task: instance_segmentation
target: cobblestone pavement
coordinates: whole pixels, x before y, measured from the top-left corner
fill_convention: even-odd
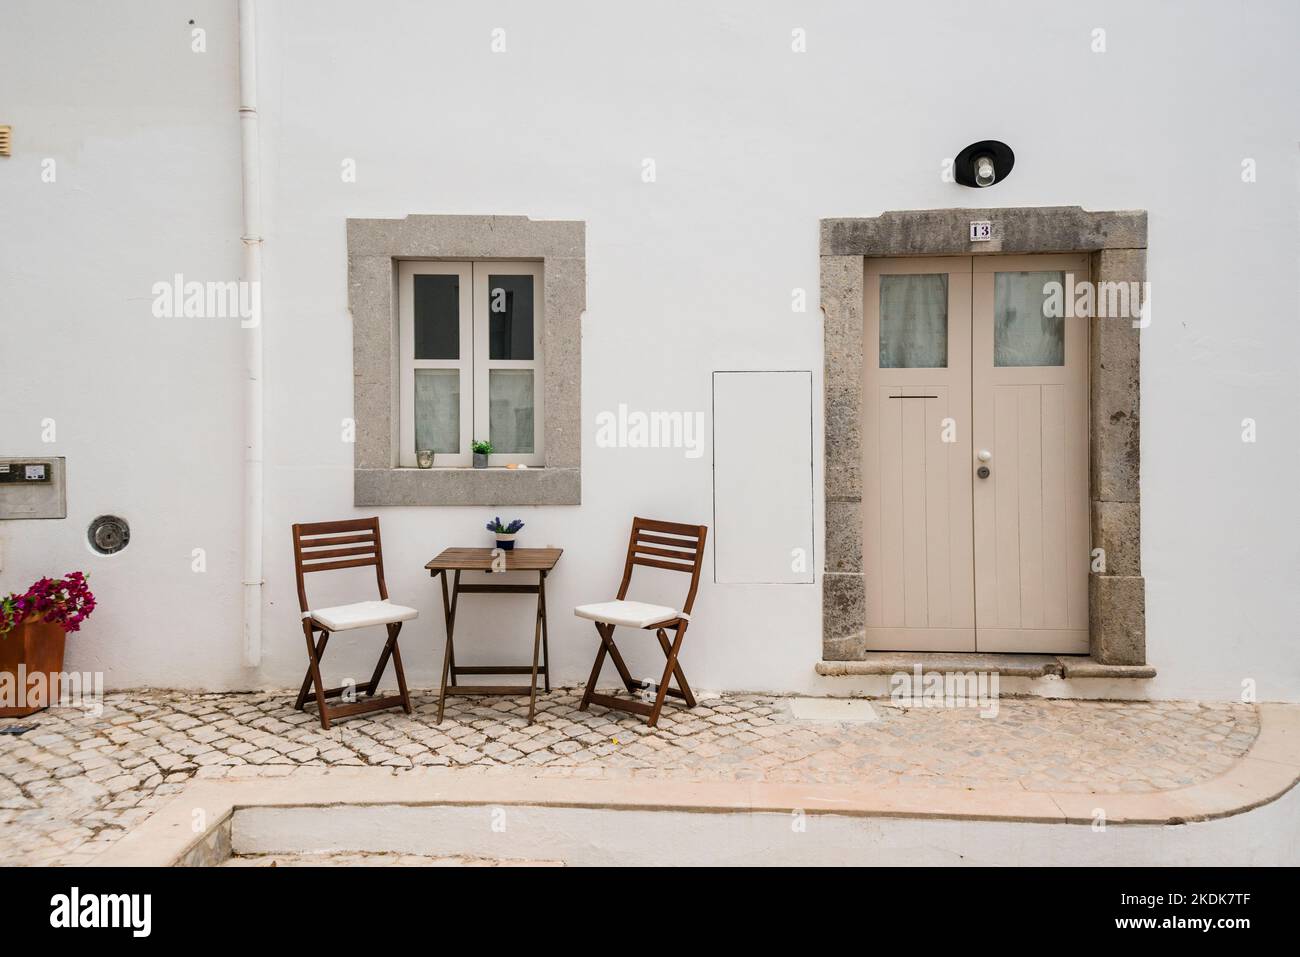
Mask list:
[[[527,698],[451,698],[444,724],[436,727],[436,695],[416,693],[411,717],[395,710],[344,720],[325,733],[312,712],[292,711],[292,692],[223,694],[145,691],[108,694],[98,718],[74,709],[55,709],[12,723],[35,724],[35,729],[21,736],[0,736],[0,863],[9,864],[86,863],[193,779],[319,772],[320,767],[373,765],[401,770],[430,764],[456,767],[515,766],[546,775],[624,777],[685,780],[756,780],[888,787],[1021,788],[1031,791],[1147,792],[1190,786],[1221,774],[1249,749],[1259,730],[1255,707],[1235,703],[1144,702],[1002,699],[996,717],[985,718],[972,708],[895,708],[886,701],[872,703],[877,720],[865,723],[798,721],[787,698],[751,694],[714,696],[692,711],[666,704],[658,729],[649,729],[632,716],[600,709],[578,712],[578,693],[563,689],[540,698],[537,724],[526,725]]]

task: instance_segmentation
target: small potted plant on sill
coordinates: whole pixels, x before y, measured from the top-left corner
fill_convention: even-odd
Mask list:
[[[494,450],[491,441],[478,440],[472,443],[473,463],[473,468],[488,468],[488,456],[492,454]]]
[[[495,517],[493,521],[487,523],[486,528],[495,534],[496,540],[496,547],[502,550],[513,550],[516,534],[524,527],[524,523],[518,519],[514,519],[507,525],[503,525],[499,517]]]
[[[76,631],[95,608],[96,603],[82,572],[73,572],[60,579],[41,578],[23,594],[13,593],[0,600],[0,686],[7,684],[16,691],[14,696],[0,695],[0,717],[25,717],[58,702],[60,695],[58,684],[63,665],[66,633]]]

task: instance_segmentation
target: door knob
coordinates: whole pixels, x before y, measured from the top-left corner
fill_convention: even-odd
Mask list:
[[[991,460],[992,456],[991,452],[987,449],[983,449],[978,452],[977,458],[982,462],[987,462]]]

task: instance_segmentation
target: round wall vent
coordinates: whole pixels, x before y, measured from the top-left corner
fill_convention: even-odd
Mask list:
[[[107,555],[119,552],[127,546],[130,540],[130,531],[128,523],[123,519],[110,515],[104,515],[93,519],[88,529],[88,541],[91,548],[97,553]]]

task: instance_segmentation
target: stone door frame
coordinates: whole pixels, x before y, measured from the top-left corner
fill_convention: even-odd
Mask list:
[[[1059,253],[1089,253],[1095,290],[1109,283],[1146,282],[1147,216],[1145,211],[1086,211],[1078,207],[925,210],[890,212],[873,218],[823,219],[820,224],[821,305],[824,315],[824,452],[826,568],[823,578],[823,659],[849,662],[865,658],[866,602],[862,539],[863,275],[866,258]],[[1104,566],[1089,577],[1090,657],[1102,664],[1145,665],[1145,588],[1140,559],[1140,330],[1129,317],[1089,318],[1089,483],[1091,548],[1104,555]],[[971,221],[993,222],[992,240],[969,242]]]

